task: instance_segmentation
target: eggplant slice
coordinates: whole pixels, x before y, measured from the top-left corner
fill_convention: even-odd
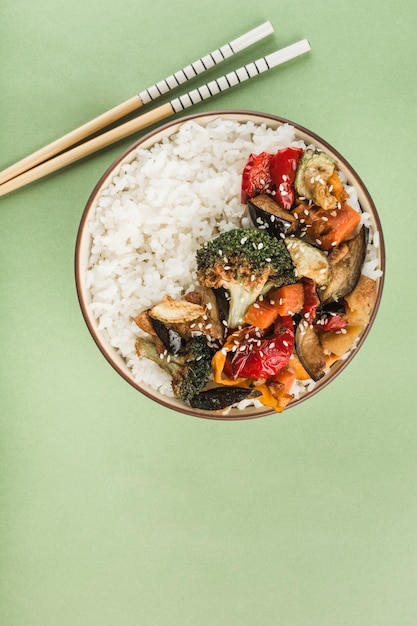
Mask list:
[[[332,271],[331,279],[324,290],[320,289],[318,291],[319,296],[322,303],[327,303],[332,301],[336,301],[348,294],[353,290],[357,283],[361,274],[361,269],[366,255],[367,235],[367,230],[363,225],[358,234],[352,239],[345,242],[338,248],[334,250],[329,254],[328,258]]]
[[[272,235],[278,238],[282,238],[287,232],[292,232],[297,222],[296,218],[288,211],[279,206],[269,194],[261,194],[249,200],[248,205],[249,213],[254,225],[259,229],[266,230]]]
[[[248,398],[254,398],[260,396],[261,392],[250,388],[234,387],[228,387],[215,387],[201,392],[192,397],[190,401],[191,407],[211,411],[221,410],[241,401]]]
[[[295,343],[296,351],[301,363],[306,371],[313,380],[317,381],[325,375],[326,361],[324,352],[320,342],[318,333],[315,328],[303,319],[297,326],[295,337]]]
[[[152,319],[152,324],[155,332],[166,348],[167,350],[175,356],[178,356],[182,352],[186,345],[186,340],[175,330],[166,325],[165,323],[157,319]]]

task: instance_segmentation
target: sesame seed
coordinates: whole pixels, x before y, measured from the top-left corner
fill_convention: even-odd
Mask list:
[[[259,309],[260,307],[259,303],[255,302],[253,305],[255,309],[256,308]]]
[[[259,249],[257,250],[261,250],[262,249],[264,244],[261,242],[260,242],[257,247]]]
[[[322,245],[320,244],[322,243],[320,239],[316,239],[315,241],[318,245]]]
[[[246,243],[247,239],[247,237],[243,237],[240,241],[241,245],[244,245]]]

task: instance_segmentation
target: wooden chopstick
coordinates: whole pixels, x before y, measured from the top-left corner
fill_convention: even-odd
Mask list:
[[[26,171],[12,179],[0,185],[0,196],[10,192],[62,168],[153,124],[211,97],[309,51],[311,48],[308,40],[304,39],[248,64],[197,88],[136,118],[79,145]]]
[[[269,35],[275,30],[270,22],[266,22],[249,31],[201,58],[118,105],[42,148],[0,172],[0,184],[4,183],[9,180],[86,139],[95,133],[119,120],[177,87]]]

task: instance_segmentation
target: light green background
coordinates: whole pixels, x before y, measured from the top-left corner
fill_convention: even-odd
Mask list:
[[[275,113],[310,128],[337,148],[360,174],[374,198],[384,229],[388,257],[385,290],[377,320],[363,348],[338,379],[314,398],[282,414],[244,422],[224,423],[192,418],[157,406],[123,381],[105,361],[91,339],[80,312],[73,277],[73,255],[78,223],[91,190],[110,163],[140,135],[130,138],[86,160],[0,199],[0,365],[0,625],[11,626],[416,626],[417,622],[417,561],[416,260],[417,3],[413,0],[265,0],[261,2],[210,0],[200,3],[186,0],[2,0],[0,11],[0,169],[5,167],[236,36],[269,18],[277,34],[223,67],[228,70],[304,37],[311,41],[312,53],[198,106],[194,111],[239,108]]]

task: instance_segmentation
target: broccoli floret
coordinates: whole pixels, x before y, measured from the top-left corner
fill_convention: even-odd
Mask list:
[[[223,287],[229,292],[230,302],[227,324],[229,328],[235,328],[239,326],[249,306],[254,303],[260,295],[267,292],[270,288],[292,283],[296,280],[293,263],[284,242],[258,229],[232,229],[205,243],[196,253],[197,267],[197,276],[200,284],[207,287],[218,288]]]
[[[187,340],[186,344],[181,353],[175,356],[171,353],[167,351],[160,353],[157,351],[155,343],[151,340],[139,337],[136,341],[136,351],[139,356],[143,356],[154,361],[165,371],[172,377],[172,388],[175,397],[187,402],[201,390],[205,386],[209,379],[211,372],[211,364],[212,354],[207,342],[206,337],[202,335],[197,335]]]

